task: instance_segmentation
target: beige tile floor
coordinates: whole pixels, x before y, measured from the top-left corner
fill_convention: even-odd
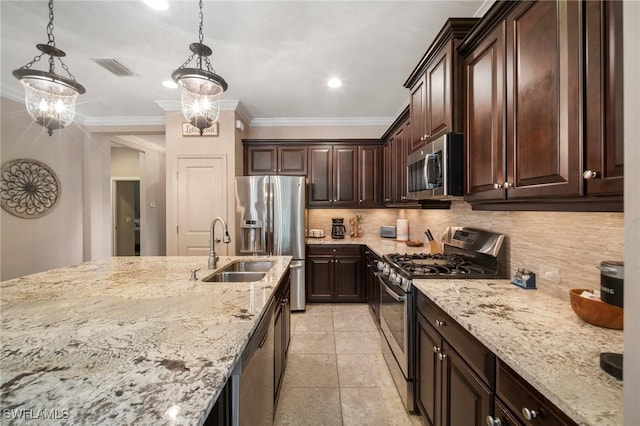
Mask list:
[[[305,312],[292,314],[292,335],[287,366],[275,418],[275,425],[365,425],[369,426],[408,425],[421,425],[420,417],[407,414],[396,390],[380,349],[380,337],[366,304],[308,304]]]

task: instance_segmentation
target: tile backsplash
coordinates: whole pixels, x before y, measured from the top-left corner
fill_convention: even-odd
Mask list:
[[[377,236],[381,225],[396,225],[396,218],[406,218],[409,222],[409,239],[425,240],[424,232],[428,227],[436,238],[440,238],[448,226],[469,226],[499,232],[507,236],[507,251],[512,275],[519,268],[529,269],[536,273],[537,288],[567,299],[570,288],[588,288],[599,289],[600,277],[597,267],[602,260],[624,260],[624,213],[563,212],[503,212],[473,211],[468,203],[454,200],[450,210],[410,210],[381,209],[367,210],[345,209],[318,209],[308,210],[307,228],[324,229],[326,235],[330,235],[332,217],[343,217],[348,231],[350,218],[357,214],[362,216],[361,226],[365,236]],[[542,274],[543,268],[549,270],[559,270],[559,282],[552,281]]]

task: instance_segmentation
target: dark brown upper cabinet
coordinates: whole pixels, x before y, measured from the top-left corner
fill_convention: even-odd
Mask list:
[[[456,47],[478,20],[474,18],[450,18],[446,23],[417,66],[404,84],[406,88],[410,89],[410,117],[411,129],[407,144],[408,153],[415,151],[425,145],[428,141],[448,132],[460,132],[462,128],[462,73],[461,62]]]
[[[245,175],[284,175],[305,176],[307,172],[307,146],[283,146],[263,144],[257,144],[255,145],[245,145]]]
[[[622,14],[623,2],[615,1],[585,1],[586,27],[586,92],[585,96],[586,114],[586,159],[583,175],[586,182],[586,191],[588,195],[618,195],[623,193],[623,111]]]
[[[474,208],[540,210],[621,210],[623,164],[622,159],[621,6],[620,2],[536,1],[497,2],[462,43],[459,50],[464,57],[464,122],[467,169],[465,199],[474,204]]]
[[[400,206],[407,203],[406,184],[406,161],[409,149],[412,127],[411,129],[409,114],[409,107],[400,115],[383,136],[385,144],[383,149],[382,174],[383,196],[382,201],[385,206]],[[411,204],[417,204],[412,201]]]

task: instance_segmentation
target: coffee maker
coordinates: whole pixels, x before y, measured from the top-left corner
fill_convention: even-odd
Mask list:
[[[346,229],[343,223],[344,222],[344,218],[333,218],[332,221],[332,230],[331,235],[333,239],[343,239],[345,235],[346,231]]]

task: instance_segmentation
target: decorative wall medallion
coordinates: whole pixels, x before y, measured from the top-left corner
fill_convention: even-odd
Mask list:
[[[61,188],[59,180],[55,173],[45,164],[32,159],[18,159],[4,162],[0,174],[0,203],[3,209],[9,213],[20,218],[32,219],[47,215],[59,200]]]

